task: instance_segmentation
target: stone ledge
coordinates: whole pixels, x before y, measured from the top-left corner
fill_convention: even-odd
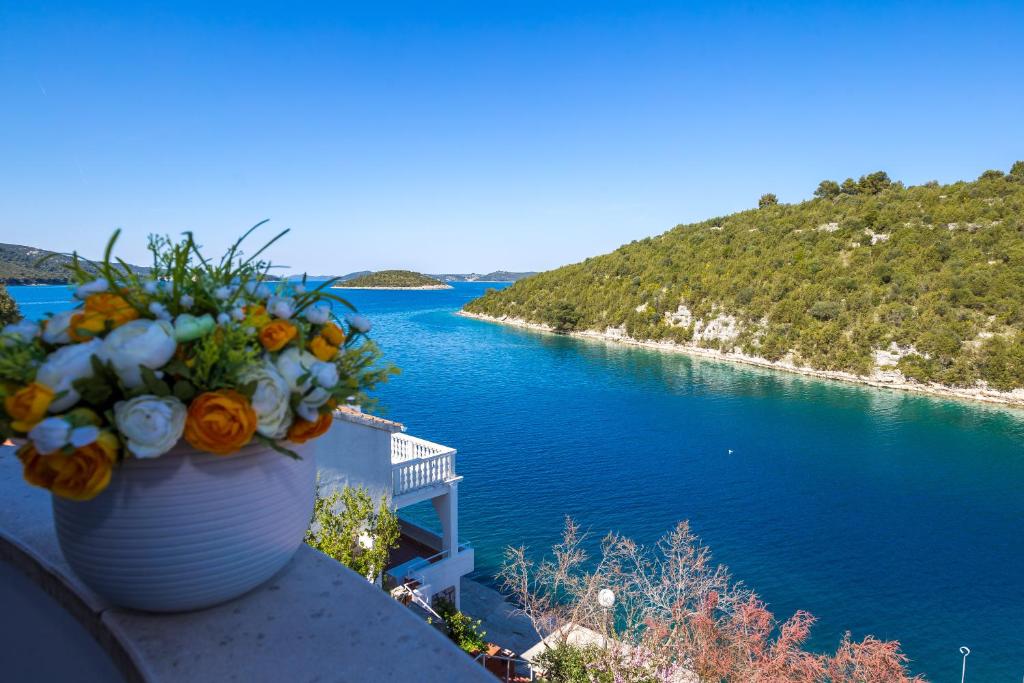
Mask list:
[[[0,447],[0,559],[14,563],[59,601],[92,634],[129,681],[210,683],[228,681],[355,681],[435,683],[488,683],[494,679],[437,631],[361,577],[311,548],[303,545],[290,564],[266,584],[233,601],[206,610],[172,615],[144,613],[113,607],[91,592],[74,577],[62,556],[53,530],[49,494],[24,484],[12,447]]]

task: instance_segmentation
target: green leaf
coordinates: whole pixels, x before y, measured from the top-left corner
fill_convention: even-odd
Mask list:
[[[155,373],[152,369],[140,365],[141,376],[144,384],[148,392],[159,397],[166,397],[171,395],[171,389],[167,382],[157,377]]]
[[[174,383],[173,390],[174,396],[183,402],[187,402],[194,398],[197,392],[196,387],[186,380],[179,380]]]

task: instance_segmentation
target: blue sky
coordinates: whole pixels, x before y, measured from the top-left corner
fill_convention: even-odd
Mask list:
[[[880,169],[909,183],[977,177],[985,168],[1008,168],[1024,151],[1024,3],[650,3],[642,2],[292,3],[28,3],[6,0],[0,14],[0,240],[95,255],[113,227],[126,230],[121,255],[141,261],[146,233],[194,230],[213,252],[260,218],[294,231],[274,252],[275,261],[318,274],[399,267],[431,272],[548,269],[687,222],[752,207],[762,192],[773,191],[784,201],[807,199],[821,178],[841,179]]]

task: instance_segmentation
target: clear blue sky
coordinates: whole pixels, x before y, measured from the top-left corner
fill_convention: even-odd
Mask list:
[[[275,260],[316,273],[403,267],[430,272],[548,269],[684,223],[751,207],[766,190],[789,202],[808,198],[818,182],[882,169],[909,183],[970,178],[1024,156],[1024,2],[796,3],[768,7],[768,3],[518,2],[309,4],[257,2],[71,3],[6,1],[0,4],[0,241],[94,254],[114,226],[126,229],[122,255],[142,259],[145,233],[195,230],[214,251],[259,218],[293,230]]]

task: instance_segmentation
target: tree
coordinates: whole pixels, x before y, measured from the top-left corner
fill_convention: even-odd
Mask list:
[[[582,317],[575,305],[567,301],[561,301],[550,306],[546,313],[546,320],[555,332],[566,333],[575,330],[581,321]]]
[[[1019,160],[1013,164],[1009,173],[1010,178],[1019,182],[1024,182],[1024,160]]]
[[[841,193],[849,195],[854,195],[859,194],[860,190],[858,185],[856,181],[852,178],[848,178],[843,181],[841,188]]]
[[[10,323],[16,322],[22,318],[17,304],[10,295],[5,285],[0,282],[0,327]]]
[[[858,182],[858,188],[861,193],[866,194],[878,194],[893,184],[886,172],[882,171],[878,171],[862,176]]]
[[[763,209],[772,206],[778,205],[778,199],[776,195],[772,193],[765,193],[759,198],[758,207],[759,209]]]
[[[823,180],[814,192],[814,196],[823,199],[833,199],[841,193],[841,187],[837,182],[830,180]]]
[[[386,499],[382,498],[376,510],[369,494],[365,488],[352,488],[347,486],[326,496],[322,496],[318,486],[313,515],[305,540],[308,545],[324,553],[370,580],[375,580],[386,568],[391,550],[397,548],[400,531],[397,515],[388,507]]]
[[[847,633],[834,654],[820,654],[804,649],[815,618],[802,610],[780,623],[755,593],[732,579],[727,568],[713,563],[710,552],[683,521],[651,549],[612,533],[601,542],[600,557],[591,558],[586,551],[586,536],[568,519],[561,542],[552,549],[552,556],[536,563],[523,548],[509,548],[498,579],[550,648],[540,659],[549,672],[547,680],[559,683],[626,681],[632,683],[697,679],[703,681],[770,681],[777,683],[909,683],[923,681],[907,672],[907,658],[897,641],[880,641],[870,636],[855,643]],[[570,643],[568,636],[581,626],[601,636],[583,648]]]
[[[1001,170],[990,169],[985,171],[979,176],[978,180],[984,181],[987,180],[996,180],[1001,179],[1005,177],[1005,175]]]

